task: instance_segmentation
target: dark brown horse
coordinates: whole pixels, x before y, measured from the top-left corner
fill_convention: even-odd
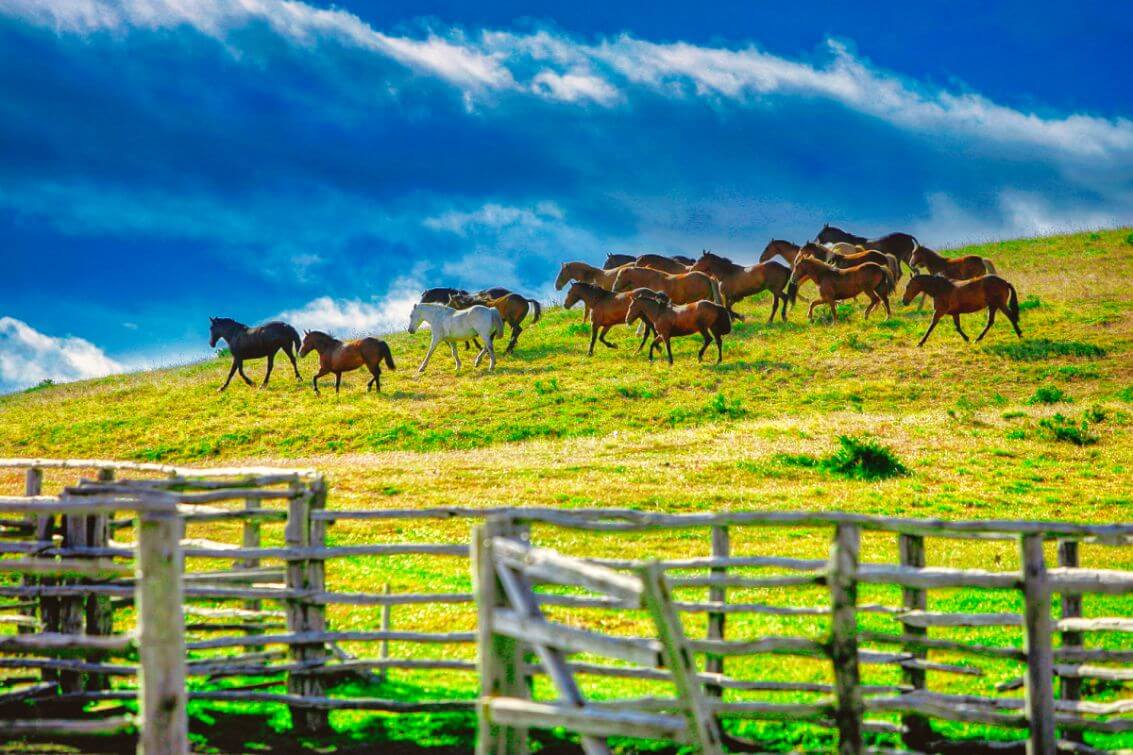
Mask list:
[[[674,306],[664,294],[634,292],[625,320],[628,325],[640,318],[651,324],[657,334],[649,348],[649,360],[653,361],[654,351],[663,343],[665,347],[669,364],[673,364],[671,341],[673,337],[686,336],[698,333],[705,339],[698,353],[698,361],[702,360],[707,347],[715,340],[718,350],[717,365],[722,361],[722,337],[730,333],[732,328],[731,315],[725,307],[703,300],[688,304]]]
[[[603,265],[603,269],[613,269],[627,264],[634,263],[636,257],[628,254],[624,254],[608,253],[605,263]]]
[[[514,349],[522,329],[521,324],[530,311],[534,312],[532,324],[538,323],[541,316],[541,305],[537,300],[528,298],[516,293],[508,292],[498,297],[488,297],[483,292],[475,296],[454,296],[447,302],[448,306],[458,309],[465,309],[478,304],[497,309],[503,320],[511,329],[511,338],[504,353],[509,355]],[[473,340],[479,349],[478,342]]]
[[[689,271],[689,265],[681,262],[672,257],[659,254],[644,254],[636,258],[635,262],[636,266],[648,268],[672,274],[677,274],[684,273]]]
[[[222,392],[227,388],[234,374],[238,372],[241,378],[249,385],[254,384],[243,371],[243,362],[247,359],[267,358],[267,367],[262,385],[267,386],[273,367],[275,354],[282,349],[292,363],[297,381],[301,379],[293,350],[300,348],[300,340],[297,331],[289,324],[279,321],[273,321],[257,327],[250,327],[229,318],[210,318],[210,347],[214,348],[220,339],[225,339],[233,359],[230,371],[224,383],[217,391]]]
[[[617,348],[617,345],[606,340],[606,334],[614,326],[626,323],[626,319],[633,294],[648,291],[643,289],[619,293],[611,292],[588,283],[576,282],[571,285],[564,303],[564,308],[570,309],[579,301],[583,301],[591,313],[592,330],[588,355],[593,355],[596,341],[600,341],[609,348]],[[646,321],[645,333],[637,350],[639,352],[653,331],[652,326]]]
[[[845,247],[855,250],[847,253],[832,249],[820,244],[808,243],[800,248],[800,253],[818,258],[835,266],[843,269],[856,266],[866,262],[873,262],[888,267],[893,274],[895,281],[899,281],[902,273],[900,261],[893,255],[875,250],[861,250],[856,247]]]
[[[646,288],[664,293],[676,304],[683,304],[705,299],[717,304],[724,305],[719,283],[709,275],[699,272],[688,272],[674,275],[647,268],[633,267],[624,267],[619,270],[612,287],[614,291],[623,291],[636,288]]]
[[[451,297],[458,295],[469,295],[466,290],[446,287],[429,288],[422,293],[419,301],[423,303],[435,303],[446,304]]]
[[[776,239],[772,239],[766,246],[760,256],[759,261],[764,262],[771,260],[774,256],[782,256],[789,264],[793,264],[794,259],[800,248],[799,246],[788,241]]]
[[[299,352],[301,358],[313,350],[318,351],[320,368],[311,381],[315,392],[319,393],[317,382],[319,378],[333,372],[335,376],[335,392],[339,392],[341,381],[341,374],[364,366],[372,373],[372,378],[367,385],[367,392],[372,386],[380,393],[381,362],[383,358],[390,371],[396,368],[387,343],[376,338],[369,337],[343,342],[321,331],[306,331]]]
[[[988,275],[964,281],[952,281],[941,276],[920,274],[912,277],[907,287],[902,301],[907,306],[917,294],[927,294],[933,298],[934,312],[931,324],[918,344],[922,346],[943,316],[952,315],[956,331],[968,342],[968,337],[961,328],[960,315],[979,311],[986,308],[988,312],[987,324],[976,340],[982,340],[994,323],[996,311],[1001,310],[1008,317],[1018,337],[1022,337],[1019,321],[1019,309],[1017,292],[1013,285],[996,275]]]
[[[924,266],[931,274],[938,275],[954,280],[965,280],[985,275],[996,275],[997,271],[990,260],[976,255],[968,255],[957,258],[947,258],[926,247],[919,247],[913,254],[910,261],[911,266],[914,270]]]
[[[869,239],[849,233],[839,228],[826,224],[814,240],[821,244],[843,242],[861,245],[867,249],[874,250],[893,255],[903,262],[911,267],[910,261],[913,253],[920,245],[915,237],[906,233],[891,233],[876,239]]]
[[[764,262],[751,266],[741,266],[724,257],[715,254],[706,250],[697,262],[692,266],[691,270],[709,274],[719,281],[721,293],[731,309],[739,301],[746,297],[767,289],[773,294],[773,306],[768,322],[772,322],[782,302],[782,320],[786,321],[787,308],[789,296],[786,290],[791,270],[775,262]]]
[[[807,280],[813,280],[819,290],[820,298],[812,301],[808,313],[808,319],[813,319],[813,309],[822,303],[829,304],[835,323],[837,319],[836,301],[855,298],[859,293],[866,293],[872,301],[864,313],[865,319],[877,305],[884,304],[888,320],[891,313],[888,297],[894,286],[893,276],[888,267],[872,263],[866,263],[847,269],[839,269],[814,257],[800,254],[796,258],[791,277],[792,282],[799,286]]]

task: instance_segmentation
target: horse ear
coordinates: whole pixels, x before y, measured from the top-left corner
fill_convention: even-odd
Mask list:
[[[216,317],[210,317],[210,323],[215,323],[217,319]]]

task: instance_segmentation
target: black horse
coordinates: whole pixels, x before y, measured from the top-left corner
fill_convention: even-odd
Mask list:
[[[420,303],[437,303],[447,305],[450,298],[454,296],[468,296],[468,292],[462,289],[441,287],[437,288],[430,288],[423,292],[420,299]]]
[[[236,371],[249,386],[254,384],[243,372],[243,363],[245,359],[267,358],[267,368],[262,385],[266,386],[272,372],[275,355],[281,348],[290,360],[298,380],[302,379],[298,370],[295,354],[301,346],[301,340],[296,330],[288,324],[280,321],[273,321],[261,326],[250,327],[229,318],[210,318],[210,347],[215,348],[218,340],[225,339],[233,358],[232,366],[225,382],[218,390],[224,392]]]
[[[919,241],[912,235],[900,232],[888,234],[876,239],[869,239],[849,233],[839,228],[826,224],[816,237],[816,242],[820,244],[841,242],[860,245],[866,248],[893,255],[911,268],[911,258],[914,251],[920,247]]]

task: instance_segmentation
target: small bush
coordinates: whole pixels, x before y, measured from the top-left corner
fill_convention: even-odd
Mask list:
[[[1123,401],[1133,403],[1133,384],[1118,391],[1117,397]]]
[[[1075,341],[1055,341],[1047,339],[1034,339],[993,344],[985,348],[988,352],[1013,359],[1017,361],[1039,361],[1059,356],[1094,358],[1104,357],[1107,351],[1093,344]]]
[[[35,385],[25,389],[25,393],[28,393],[49,388],[55,385],[54,379],[46,378]]]
[[[567,326],[567,334],[572,336],[583,335],[589,335],[591,332],[591,326],[585,323],[573,323]]]
[[[1097,404],[1084,412],[1084,416],[1087,421],[1095,424],[1100,423],[1106,420],[1107,415],[1103,408]]]
[[[654,398],[658,395],[653,391],[637,386],[624,386],[620,385],[616,387],[616,392],[623,397],[629,399],[650,398]]]
[[[1068,403],[1072,402],[1071,397],[1059,388],[1055,386],[1040,386],[1028,400],[1027,403],[1031,405],[1042,404]]]
[[[1015,410],[1003,412],[1001,416],[1005,420],[1009,420],[1018,418],[1026,416],[1026,412]]]
[[[1133,231],[1125,236],[1124,240],[1126,244],[1133,246]]]
[[[823,467],[835,474],[853,479],[866,480],[878,480],[907,474],[907,469],[899,460],[891,449],[875,441],[847,436],[839,436],[840,449],[834,454],[823,462]]]
[[[1081,423],[1076,425],[1061,414],[1057,414],[1052,417],[1041,420],[1039,425],[1049,432],[1055,441],[1069,442],[1079,446],[1091,445],[1098,441],[1098,437],[1089,431],[1089,422],[1084,419]]]
[[[746,415],[746,411],[742,406],[742,402],[738,399],[728,400],[726,396],[722,393],[717,393],[709,402],[706,408],[706,412],[709,416],[724,417],[735,419],[741,418]]]
[[[534,390],[539,395],[547,395],[557,393],[560,391],[560,387],[556,378],[545,381],[536,380],[534,383]]]
[[[1029,295],[1019,302],[1019,308],[1021,311],[1025,311],[1038,308],[1042,305],[1040,298],[1035,295]]]

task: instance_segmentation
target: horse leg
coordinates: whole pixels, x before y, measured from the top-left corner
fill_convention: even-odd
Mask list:
[[[612,326],[613,325],[609,325],[603,327],[598,337],[601,342],[607,347],[616,349],[617,345],[606,340],[606,335]]]
[[[722,361],[722,336],[717,332],[713,334],[718,350],[718,358],[716,364],[720,364]]]
[[[822,299],[817,299],[811,302],[808,312],[808,321],[813,321],[813,314],[815,307],[822,303]]]
[[[231,366],[230,371],[225,382],[218,390],[218,392],[223,392],[228,386],[232,378],[236,372],[238,363],[236,359],[234,359]]]
[[[957,332],[961,335],[965,342],[969,342],[970,340],[968,336],[964,332],[961,327],[960,318],[959,313],[952,315]]]
[[[643,333],[641,342],[638,348],[635,352],[635,354],[639,353],[644,347],[646,341],[653,332],[652,327],[647,327]]]
[[[661,343],[662,339],[660,335],[656,335],[653,341],[651,342],[649,352],[649,360],[651,363],[654,359],[654,350],[659,347],[660,342]]]
[[[705,329],[700,332],[704,339],[704,343],[698,353],[698,362],[702,361],[704,353],[712,341],[711,337],[707,329]]]
[[[297,361],[290,344],[284,346],[284,350],[292,365],[297,380],[301,381],[302,379],[297,366]]]
[[[434,336],[426,355],[418,369],[418,375],[424,372],[435,350],[440,343],[440,339]]]
[[[450,341],[449,344],[452,355],[455,361],[457,371],[459,372],[463,366],[459,357],[459,353],[454,342]],[[476,363],[479,364],[479,354],[476,359]],[[480,354],[482,354],[481,350]]]
[[[868,290],[866,292],[870,300],[870,303],[864,312],[863,319],[868,320],[869,315],[878,304],[880,304],[880,300],[874,291]]]
[[[320,365],[320,370],[313,376],[312,381],[313,389],[317,396],[320,393],[318,388],[317,381],[320,377],[325,375],[329,373],[329,370],[325,370]]]
[[[381,369],[379,364],[375,363],[374,367],[370,367],[370,371],[373,376],[371,384],[375,386],[375,392],[380,393],[381,388],[380,379]],[[366,390],[369,391],[369,383]]]
[[[274,353],[267,356],[267,365],[265,375],[261,387],[264,387],[268,384],[273,367],[275,354]]]
[[[1007,308],[1006,304],[1001,304],[1000,307],[1007,316],[1019,338],[1024,337],[1019,326],[1017,317]]]
[[[592,332],[590,344],[588,352],[588,356],[592,356],[594,351],[595,343],[597,339],[598,335],[599,327],[595,322],[592,322]]]
[[[769,318],[767,322],[769,324],[773,323],[778,310],[779,304],[779,295],[773,292],[773,307]],[[786,305],[784,303],[784,314],[786,309]]]
[[[671,350],[671,338],[665,338],[665,344],[667,353],[668,361],[671,367],[673,364],[673,358]]]
[[[496,358],[493,340],[490,334],[485,340],[485,350],[489,357],[489,362],[488,371],[493,372],[496,365]],[[479,363],[479,357],[476,362]]]
[[[237,369],[239,374],[246,384],[250,386],[254,385],[253,381],[247,377],[243,370],[242,360],[238,361]]]
[[[888,293],[883,293],[878,295],[880,295],[886,311],[886,320],[891,319],[891,308]]]
[[[983,339],[994,323],[996,312],[995,306],[993,305],[988,307],[988,319],[985,327],[976,340],[977,343]]]
[[[934,312],[932,322],[922,338],[918,344],[918,348],[923,345],[940,320],[941,316],[940,312]]]
[[[832,322],[836,323],[838,319],[837,316],[837,299],[830,299],[829,305],[831,309],[832,315]]]
[[[519,325],[511,325],[512,334],[508,345],[505,351],[505,354],[510,354],[513,352],[522,329]]]
[[[335,391],[337,395],[340,391],[341,379],[341,372],[335,371]]]

